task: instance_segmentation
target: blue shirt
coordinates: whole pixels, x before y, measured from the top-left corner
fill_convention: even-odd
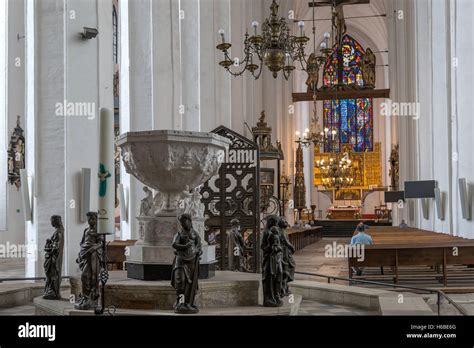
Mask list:
[[[351,238],[351,245],[360,244],[368,245],[372,245],[373,243],[371,236],[363,232],[359,232]]]

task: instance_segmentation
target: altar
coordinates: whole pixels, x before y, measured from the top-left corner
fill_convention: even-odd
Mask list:
[[[341,206],[337,206],[339,207],[333,207],[328,209],[328,212],[327,217],[332,220],[351,220],[356,218],[360,213],[360,208],[358,207],[346,206],[348,207]]]

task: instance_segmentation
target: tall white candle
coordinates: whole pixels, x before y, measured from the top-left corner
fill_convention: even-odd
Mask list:
[[[98,172],[99,183],[98,194],[98,232],[103,233],[114,233],[115,227],[114,215],[115,203],[115,186],[114,163],[114,116],[112,110],[103,107],[100,111],[99,128],[100,126],[99,141],[99,163],[97,168]]]

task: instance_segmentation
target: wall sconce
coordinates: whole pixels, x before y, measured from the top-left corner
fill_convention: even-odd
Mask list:
[[[83,40],[86,40],[94,38],[98,35],[98,30],[94,28],[84,27],[83,26],[83,31],[81,34]]]
[[[459,178],[458,181],[461,204],[462,217],[467,220],[471,220],[471,210],[472,202],[471,204],[472,199],[472,195],[469,188],[466,178]]]
[[[80,214],[80,222],[87,222],[87,214],[90,210],[90,198],[91,176],[91,168],[82,168],[81,177],[81,191]]]
[[[435,200],[437,213],[438,217],[440,220],[444,220],[444,193],[440,191],[440,189],[439,188],[435,188],[434,192],[435,194]]]
[[[20,185],[22,201],[24,216],[24,220],[27,221],[32,221],[32,215],[31,204],[30,193],[29,188],[28,177],[26,169],[20,169],[21,187]]]

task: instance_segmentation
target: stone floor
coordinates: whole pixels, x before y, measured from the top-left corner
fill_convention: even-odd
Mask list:
[[[25,258],[2,258],[0,261],[0,278],[1,278],[24,277],[25,273]]]
[[[35,315],[35,306],[32,304],[29,304],[25,305],[8,308],[0,308],[0,316],[16,316],[31,315]]]
[[[350,306],[339,305],[323,303],[315,301],[303,300],[300,306],[299,310],[298,315],[305,316],[355,316],[374,315],[378,315],[378,313],[363,309]]]
[[[294,255],[295,261],[297,266],[295,271],[304,272],[315,273],[346,278],[348,277],[347,266],[347,262],[345,258],[329,258],[325,257],[325,246],[334,242],[343,244],[351,242],[349,238],[323,238],[322,240],[303,249],[298,251]],[[364,311],[355,310],[351,307],[340,306],[317,303],[313,303],[303,300],[300,311],[305,315],[336,315],[343,315],[348,312],[353,311],[353,315],[368,315],[372,314],[369,312],[363,313]],[[466,310],[470,315],[474,315],[474,293],[468,293],[466,294],[449,294],[449,296]],[[459,311],[452,305],[443,300],[441,307],[441,315],[459,315]],[[437,312],[437,299],[435,295],[426,295],[427,302],[435,313]],[[325,281],[325,279],[302,275],[296,275],[295,279],[308,279],[312,280]],[[330,281],[337,283],[347,285],[346,281]],[[337,312],[341,314],[332,314]],[[360,284],[356,286],[364,286]]]
[[[449,294],[449,297],[453,300],[459,305],[466,311],[468,315],[474,315],[474,293],[468,293],[466,294]],[[443,300],[440,307],[442,315],[461,315],[459,311],[451,304],[444,300]],[[432,310],[436,313],[438,309],[437,302],[437,295],[430,295],[426,296],[427,302],[430,306]]]
[[[347,264],[345,258],[329,258],[325,257],[325,246],[334,242],[343,244],[349,242],[349,238],[324,238],[316,243],[296,252],[294,256],[297,267],[297,271],[313,273],[342,277],[348,277]],[[339,305],[335,305],[303,300],[300,310],[300,315],[371,315],[376,314],[365,310]],[[0,259],[0,278],[15,277],[24,277],[24,259]],[[470,315],[474,315],[474,294],[451,294],[450,297],[463,307]],[[0,315],[34,315],[34,306],[30,304],[9,308],[0,308]],[[444,315],[458,315],[457,311],[451,304],[443,303],[441,313]],[[428,303],[435,312],[437,310],[436,299],[434,296],[426,296]],[[301,275],[296,275],[296,279],[309,279],[313,280],[326,281],[325,279]],[[0,284],[0,287],[10,286],[12,284]],[[341,281],[336,283],[347,285],[347,282]]]
[[[346,244],[350,242],[350,238],[323,238],[323,239],[301,250],[297,251],[294,255],[296,266],[296,271],[314,273],[318,273],[331,276],[344,277],[348,277],[347,266],[347,260],[344,258],[329,258],[325,256],[325,247],[335,242],[339,244]],[[323,278],[318,278],[302,275],[296,275],[296,279],[309,279],[323,281],[327,281]]]

